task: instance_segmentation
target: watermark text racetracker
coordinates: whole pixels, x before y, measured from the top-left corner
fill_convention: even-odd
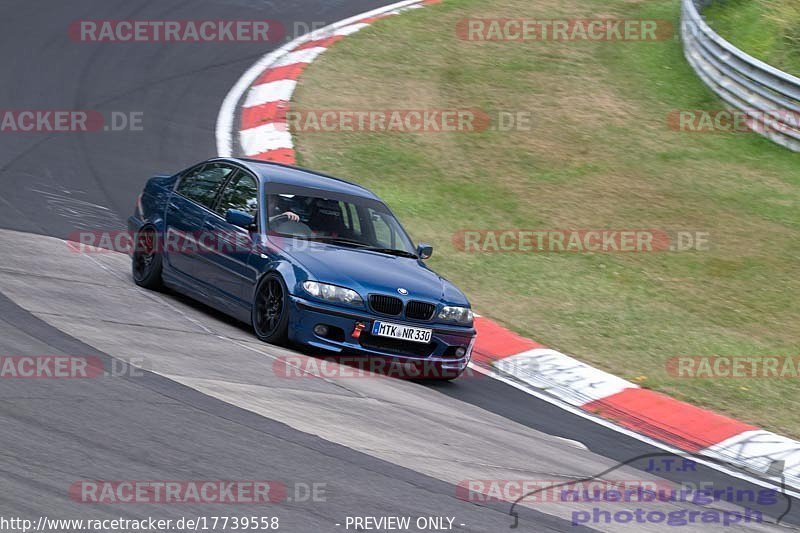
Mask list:
[[[130,19],[126,20],[106,20],[87,19],[74,21],[66,28],[71,41],[83,43],[183,43],[196,44],[213,43],[268,42],[275,43],[287,41],[313,32],[318,39],[329,38],[338,40],[344,37],[336,34],[337,28],[331,26],[332,21],[293,21],[291,27],[275,19],[249,19],[157,20]]]
[[[454,233],[452,240],[454,246],[461,251],[475,253],[506,253],[511,252],[534,253],[590,253],[663,252],[708,251],[710,247],[710,236],[709,232],[683,230],[671,231],[659,229],[528,229],[469,230],[465,229]]]
[[[512,132],[517,131],[532,131],[534,122],[532,112],[516,110],[499,110],[489,111],[480,109],[454,108],[452,109],[331,109],[279,110],[278,118],[286,120],[276,124],[276,129],[307,133],[477,133],[487,131]]]
[[[0,109],[0,134],[15,133],[78,133],[130,131],[139,132],[144,130],[144,111],[109,111],[87,110],[43,109]]]
[[[485,374],[475,371],[470,367],[465,368],[460,372],[442,366],[439,362],[426,360],[410,361],[400,361],[389,358],[377,357],[344,356],[312,357],[295,355],[277,357],[273,363],[273,373],[278,377],[290,379],[305,378],[348,379],[386,379],[384,378],[415,380],[439,379],[451,377],[485,379]]]
[[[66,243],[70,251],[77,253],[107,253],[111,252],[129,254],[138,250],[157,253],[170,253],[192,255],[199,254],[246,253],[252,250],[253,241],[250,235],[242,232],[210,231],[203,230],[186,232],[171,228],[166,232],[161,234],[153,241],[144,240],[142,235],[125,230],[88,230],[74,231],[69,234]],[[288,237],[273,232],[269,235],[273,242],[279,245],[291,240],[295,249],[308,251],[325,250],[324,244],[311,240]]]
[[[594,480],[565,484],[563,479],[473,479],[460,481],[456,489],[456,496],[461,500],[480,503],[491,502],[512,502],[528,494],[527,502],[547,503],[591,501],[655,501],[660,493],[665,494],[674,489],[674,485],[670,482],[658,480],[618,480],[614,481]]]
[[[732,109],[698,110],[683,109],[685,110],[672,110],[667,116],[666,122],[669,129],[673,131],[685,133],[726,134],[735,133],[792,133],[800,129],[800,112],[782,109],[767,110],[753,109]]]
[[[757,356],[746,356],[714,355],[712,356],[681,356],[670,358],[667,362],[666,366],[668,374],[674,377],[688,379],[800,379],[800,356],[769,355]]]
[[[258,505],[291,502],[296,503],[315,503],[327,501],[327,484],[323,482],[295,482],[290,484],[277,480],[80,480],[71,484],[68,489],[69,496],[72,501],[83,504],[140,504],[161,505],[184,504],[229,504]]]
[[[153,42],[184,43],[264,42],[280,42],[286,37],[285,26],[276,20],[79,20],[70,24],[68,30],[71,41],[87,43],[149,43]]]
[[[469,41],[540,41],[573,42],[587,41],[594,42],[653,42],[672,38],[674,34],[674,25],[669,20],[647,19],[527,19],[504,18],[464,18],[456,24],[456,33],[459,39]]]
[[[104,377],[141,377],[148,362],[143,358],[131,358],[126,360],[111,358],[105,360],[97,356],[44,355],[0,355],[0,379],[92,379]]]

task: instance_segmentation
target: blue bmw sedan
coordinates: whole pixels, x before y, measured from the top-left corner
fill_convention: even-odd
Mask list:
[[[152,290],[165,285],[252,325],[259,339],[276,345],[289,341],[315,348],[326,354],[352,354],[369,358],[386,358],[408,365],[426,365],[425,377],[450,380],[461,374],[469,361],[476,333],[469,302],[457,287],[428,268],[424,261],[432,255],[432,246],[421,243],[416,247],[389,208],[370,190],[337,178],[286,165],[246,159],[215,158],[173,175],[153,177],[148,181],[128,222],[134,241],[132,268],[134,282]]]

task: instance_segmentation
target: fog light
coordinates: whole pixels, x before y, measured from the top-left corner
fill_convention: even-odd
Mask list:
[[[462,347],[460,347],[455,350],[455,355],[459,358],[463,357],[466,353],[466,348]]]
[[[319,324],[315,326],[313,330],[316,335],[323,337],[327,336],[329,332],[329,329],[327,325],[321,324]]]

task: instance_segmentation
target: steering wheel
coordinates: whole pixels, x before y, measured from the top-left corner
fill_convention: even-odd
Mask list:
[[[291,235],[295,235],[305,237],[313,235],[310,227],[304,223],[296,221],[289,220],[287,215],[282,214],[272,219],[271,223],[272,230],[282,234]],[[279,221],[276,225],[275,221]]]

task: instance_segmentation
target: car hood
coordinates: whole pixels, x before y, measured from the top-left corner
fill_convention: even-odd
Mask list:
[[[311,279],[354,289],[364,296],[371,293],[381,293],[398,295],[398,288],[407,289],[409,299],[420,299],[464,306],[470,305],[464,294],[451,283],[434,272],[419,260],[374,252],[319,243],[291,243],[291,241],[282,246],[283,251],[289,255],[307,271]]]

